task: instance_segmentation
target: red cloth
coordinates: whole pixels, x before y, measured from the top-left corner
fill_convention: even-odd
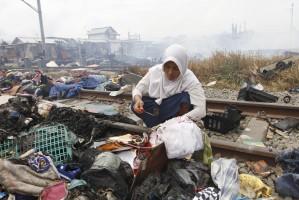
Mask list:
[[[62,200],[66,198],[68,194],[68,192],[67,187],[65,182],[61,181],[56,184],[45,188],[42,192],[40,196],[40,200]]]

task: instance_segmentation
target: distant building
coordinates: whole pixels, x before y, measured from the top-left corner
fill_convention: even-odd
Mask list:
[[[11,44],[7,45],[1,45],[2,52],[2,56],[7,58],[11,62],[17,63],[21,60],[26,59],[33,61],[34,60],[39,59],[43,56],[42,53],[41,42],[40,38],[30,37],[16,37]],[[79,55],[78,44],[76,40],[68,38],[54,37],[47,37],[45,42],[45,60],[55,60],[59,64],[64,64],[76,61]]]
[[[19,59],[26,58],[32,60],[43,57],[42,56],[42,51],[40,38],[30,37],[17,37],[12,41],[11,45],[16,47],[16,58]],[[56,57],[55,52],[55,42],[51,40],[46,40],[45,49],[46,47],[46,58],[50,58],[53,59]]]
[[[88,32],[88,39],[99,40],[117,40],[119,34],[116,30],[111,27],[104,27],[100,28],[94,28],[89,31]]]

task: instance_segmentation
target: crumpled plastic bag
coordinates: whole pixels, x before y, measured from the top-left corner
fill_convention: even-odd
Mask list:
[[[240,194],[241,194],[250,198],[251,198],[270,197],[272,193],[272,189],[265,184],[257,177],[252,175],[246,174],[241,174],[239,175],[240,183]]]
[[[28,166],[19,164],[15,164],[7,160],[0,159],[0,184],[10,193],[15,193],[34,196],[39,196],[43,189],[48,186],[53,184],[60,179],[58,174],[55,168],[52,164],[48,171],[44,173],[38,173],[34,171]]]
[[[192,120],[185,116],[177,117],[169,120],[160,125],[156,131],[151,134],[150,144],[156,145],[160,144],[164,142],[166,149],[168,159],[179,158],[184,158],[191,154],[195,151],[203,149],[204,144],[203,143],[203,137],[200,129]]]

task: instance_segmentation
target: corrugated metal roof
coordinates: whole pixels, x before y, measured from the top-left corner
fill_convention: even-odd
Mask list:
[[[102,34],[109,30],[111,30],[116,34],[118,34],[115,29],[114,29],[111,27],[103,27],[99,28],[94,28],[89,31],[88,30],[88,35],[97,34]]]
[[[33,43],[33,44],[41,42],[41,38],[29,37],[18,37],[14,39],[13,44],[31,43]],[[55,39],[50,39],[46,38],[46,43],[55,43]]]
[[[12,44],[17,44],[30,43],[34,44],[39,43],[41,42],[41,38],[35,37],[17,37],[13,40]],[[67,38],[53,37],[46,37],[45,40],[46,44],[54,44],[59,41],[61,42],[68,43],[72,43],[73,45],[77,41],[71,38]]]

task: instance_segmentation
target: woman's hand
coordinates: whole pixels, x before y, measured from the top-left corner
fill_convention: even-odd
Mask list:
[[[144,102],[142,100],[141,96],[137,95],[134,97],[134,102],[135,102],[134,106],[134,110],[135,112],[140,114],[144,112],[144,107],[143,109]]]

